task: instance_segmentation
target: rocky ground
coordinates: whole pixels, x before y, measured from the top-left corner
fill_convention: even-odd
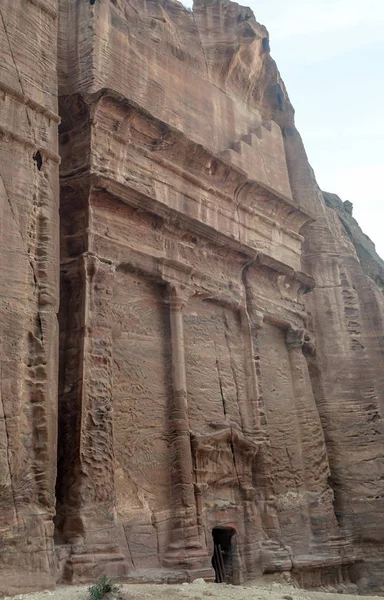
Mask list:
[[[291,584],[283,581],[279,582],[264,577],[261,581],[243,586],[235,586],[223,584],[206,583],[202,580],[197,580],[190,584],[185,583],[176,585],[134,584],[125,584],[121,586],[121,599],[126,600],[203,600],[207,599],[218,600],[340,600],[340,594],[324,591],[310,591],[296,588]],[[54,591],[45,591],[36,593],[17,595],[11,600],[89,600],[90,598],[87,586],[60,586]],[[344,594],[343,600],[357,600],[362,597],[352,594]],[[380,598],[373,596],[364,596],[365,599]],[[108,594],[109,599],[113,597]]]

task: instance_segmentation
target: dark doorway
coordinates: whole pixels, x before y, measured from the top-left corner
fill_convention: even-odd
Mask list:
[[[233,557],[232,538],[235,532],[232,528],[221,528],[217,527],[212,530],[212,534],[214,543],[214,551],[212,559],[212,563],[215,573],[215,583],[233,583]]]

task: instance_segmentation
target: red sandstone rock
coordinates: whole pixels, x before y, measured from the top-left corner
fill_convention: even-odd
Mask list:
[[[0,7],[0,269],[0,493],[0,591],[7,593],[21,589],[36,589],[54,585],[53,518],[55,511],[56,448],[57,440],[57,377],[58,331],[56,315],[59,301],[59,221],[58,216],[59,194],[59,174],[56,58],[57,30],[57,2],[24,2],[17,0],[2,0]]]
[[[256,22],[251,11],[227,0],[196,0],[193,14],[175,0],[59,1],[60,20],[55,3],[39,0],[19,0],[2,6],[0,91],[2,236],[0,472],[1,591],[27,590],[60,582],[91,581],[101,573],[138,581],[180,581],[215,577],[211,561],[216,543],[215,566],[228,581],[239,583],[266,572],[287,571],[304,587],[358,585],[361,590],[383,591],[383,457],[383,265],[342,201],[319,191],[294,122],[292,107],[269,50],[268,31]],[[58,212],[57,93],[60,97],[60,237]],[[60,370],[57,378],[56,312],[60,295]],[[59,241],[61,258],[60,294],[57,286]]]

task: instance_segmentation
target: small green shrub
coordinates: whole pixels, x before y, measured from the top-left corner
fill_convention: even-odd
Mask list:
[[[104,575],[100,577],[97,583],[88,588],[89,593],[92,600],[102,600],[107,593],[112,593],[120,596],[120,587],[114,583],[113,579]]]

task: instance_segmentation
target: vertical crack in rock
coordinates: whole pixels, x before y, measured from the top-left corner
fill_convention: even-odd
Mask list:
[[[19,82],[22,95],[25,97],[25,94],[21,76],[15,57],[5,21],[1,7],[0,8],[0,14],[4,30],[6,36],[9,49],[14,65],[17,75]],[[34,137],[35,134],[28,111],[27,105],[24,105],[28,123]]]
[[[7,200],[13,219],[16,225],[21,238],[25,244],[20,228],[20,226],[16,217],[16,214],[12,205],[9,194],[7,190],[3,176],[0,174],[1,179],[2,181],[3,189],[4,189]]]
[[[33,278],[35,286],[38,286],[38,283],[34,265],[31,259],[28,251],[27,246],[22,233],[20,229],[20,226],[8,192],[5,183],[4,178],[0,172],[0,179],[1,177],[3,187],[11,213],[13,219],[17,227],[18,232],[25,248],[25,253],[28,258],[30,267],[32,271]]]
[[[18,528],[19,526],[18,502],[13,481],[14,477],[14,473],[12,468],[11,457],[11,443],[8,426],[8,420],[1,394],[1,389],[0,391],[0,399],[2,407],[2,412],[4,420],[4,429],[6,437],[7,459],[9,475],[9,482],[16,519],[16,524]],[[0,363],[0,378],[2,374],[2,357]]]
[[[205,51],[204,46],[200,37],[199,29],[196,21],[194,12],[193,9],[191,13],[194,23],[196,32],[197,32],[198,37],[201,49],[204,59],[206,73],[208,76],[209,70],[208,63]]]
[[[241,484],[241,480],[238,471],[236,458],[236,454],[235,447],[233,442],[232,431],[231,433],[231,439],[230,446],[232,457],[233,464],[238,484],[240,490],[242,486]]]
[[[15,213],[9,194],[7,190],[3,176],[0,174],[1,179],[3,187],[11,213],[13,219],[17,227],[18,232],[25,248],[26,256],[27,256],[32,273],[34,285],[36,289],[39,297],[39,291],[40,289],[35,266],[32,258],[31,257],[22,233],[20,229],[20,226]],[[42,342],[43,340],[43,330],[41,318],[40,310],[38,310],[37,317],[39,325],[39,335]]]
[[[129,540],[127,534],[126,537],[126,541],[128,549],[130,559],[132,563],[134,569],[136,569],[136,566],[134,561],[133,556],[131,549]]]
[[[227,414],[226,403],[223,390],[222,379],[221,373],[220,371],[219,360],[218,356],[216,343],[214,343],[216,359],[216,367],[217,371],[220,394],[220,395],[222,403],[224,416],[228,415]]]

